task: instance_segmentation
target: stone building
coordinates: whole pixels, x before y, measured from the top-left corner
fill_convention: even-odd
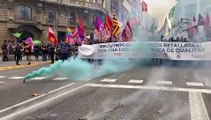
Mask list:
[[[86,34],[90,34],[93,33],[94,25],[94,16],[98,16],[104,20],[106,11],[105,6],[104,0],[0,0],[0,46],[4,40],[17,40],[12,34],[18,32],[23,34],[19,38],[23,40],[31,36],[34,39],[38,39],[42,41],[47,42],[46,38],[49,25],[53,29],[59,40],[65,39],[66,29],[66,25],[70,26],[73,30],[76,24],[76,18],[79,17],[83,20],[83,23],[85,27]]]

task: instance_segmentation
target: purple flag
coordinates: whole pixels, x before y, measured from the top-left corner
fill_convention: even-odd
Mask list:
[[[204,25],[205,23],[205,21],[201,14],[199,14],[198,21],[198,25]]]
[[[28,37],[25,41],[25,43],[31,44],[29,45],[32,46],[34,45],[33,42],[33,41],[31,37]]]
[[[103,22],[97,17],[99,16],[96,16],[95,21],[95,29],[99,30],[98,31],[102,30]]]
[[[84,36],[79,26],[77,26],[77,32],[78,38],[77,39],[78,43],[82,43],[83,39],[84,41]]]

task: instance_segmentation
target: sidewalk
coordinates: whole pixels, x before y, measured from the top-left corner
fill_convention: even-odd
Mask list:
[[[3,67],[16,65],[16,61],[14,60],[9,61],[5,62],[2,61],[2,56],[0,56],[0,67]],[[26,59],[26,56],[25,56],[21,59],[24,59],[20,61],[19,64],[24,65],[26,65],[28,63]],[[40,57],[39,61],[36,61],[33,55],[31,58],[32,59],[31,63],[33,64],[34,63],[42,62],[41,57]]]

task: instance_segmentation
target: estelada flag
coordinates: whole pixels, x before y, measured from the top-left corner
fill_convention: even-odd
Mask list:
[[[48,30],[48,40],[53,43],[55,44],[59,43],[58,42],[54,33],[52,29],[49,27]]]
[[[142,5],[142,12],[147,12],[148,11],[148,7],[147,2],[146,4],[143,0]]]
[[[112,34],[113,36],[117,36],[120,32],[120,26],[119,22],[117,18],[113,18],[113,22],[112,20],[113,24],[113,29]]]
[[[127,23],[122,33],[122,40],[126,42],[131,41],[132,41],[132,30],[129,22],[127,20]]]

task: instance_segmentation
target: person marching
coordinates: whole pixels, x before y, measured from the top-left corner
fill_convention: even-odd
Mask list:
[[[52,65],[54,62],[55,49],[54,44],[50,44],[49,47],[49,53],[51,60]]]
[[[62,61],[67,60],[69,56],[69,51],[70,53],[69,49],[69,45],[65,42],[63,41],[61,44],[61,59]]]
[[[26,65],[31,65],[31,52],[32,54],[31,49],[31,45],[28,43],[27,42],[24,48],[25,48],[24,51],[25,49],[25,54],[27,58],[28,64]]]
[[[17,43],[15,49],[15,55],[16,59],[15,57],[16,63],[16,65],[21,65],[19,63],[21,56],[22,52],[21,51],[21,47],[19,43]]]

